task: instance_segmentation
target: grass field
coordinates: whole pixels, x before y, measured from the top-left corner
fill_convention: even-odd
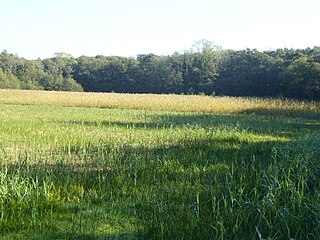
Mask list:
[[[290,100],[164,95],[107,94],[99,93],[71,93],[0,90],[0,239],[291,239],[320,239],[320,105],[316,102],[302,102]]]

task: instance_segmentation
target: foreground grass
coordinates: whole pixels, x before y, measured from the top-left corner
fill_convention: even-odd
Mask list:
[[[210,113],[195,111],[186,112],[162,111],[153,106],[154,110],[143,110],[64,107],[59,104],[48,106],[41,104],[37,106],[0,105],[0,233],[1,239],[291,239],[320,239],[320,190],[319,186],[320,168],[320,114],[312,107],[308,115],[297,117],[297,113],[303,111],[287,105],[291,112],[283,112],[277,116],[268,116],[259,111],[250,114]],[[232,105],[236,110],[244,106]],[[294,102],[295,106],[307,103]],[[115,95],[118,99],[128,97]],[[61,93],[52,93],[56,98]],[[131,95],[129,97],[148,97]]]

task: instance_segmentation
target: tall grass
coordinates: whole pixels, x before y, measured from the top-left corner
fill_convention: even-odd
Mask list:
[[[265,111],[254,110],[255,114],[230,114],[230,111],[209,113],[199,112],[203,100],[216,102],[220,99],[190,96],[113,95],[121,99],[135,97],[144,99],[155,98],[159,102],[166,98],[185,98],[191,101],[198,98],[199,110],[175,112],[173,107],[160,112],[156,105],[143,107],[139,110],[94,108],[94,104],[76,108],[70,102],[77,102],[71,93],[65,107],[60,102],[52,105],[39,102],[24,102],[31,106],[16,105],[8,101],[0,106],[0,239],[291,239],[320,239],[320,188],[319,184],[320,170],[320,119],[317,110],[308,110],[311,118],[303,116],[298,104],[319,104],[293,101],[291,105],[281,107],[281,114],[267,115]],[[265,101],[278,101],[282,100],[238,99],[226,98],[237,109],[241,109],[244,101],[261,101],[267,106]],[[43,92],[21,92],[25,94],[48,94]],[[56,97],[63,93],[47,93]],[[20,92],[15,92],[18,100]],[[293,110],[285,112],[284,108]]]
[[[285,99],[271,99],[251,98],[221,97],[199,96],[177,95],[134,94],[101,93],[57,92],[39,91],[17,90],[0,90],[0,103],[7,104],[37,105],[54,106],[87,107],[125,109],[140,109],[162,111],[196,112],[220,114],[233,113],[255,113],[273,115],[293,115],[297,116],[306,115],[315,115],[319,116],[320,110],[320,104],[317,102],[301,101]]]

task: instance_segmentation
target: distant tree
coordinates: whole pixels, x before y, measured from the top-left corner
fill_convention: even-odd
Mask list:
[[[58,58],[63,59],[63,58],[67,59],[71,59],[74,57],[72,55],[64,52],[57,52],[55,53],[54,54],[54,58]]]
[[[38,89],[39,90],[44,90],[43,86],[41,86],[40,81],[47,74],[44,72],[44,68],[42,64],[41,60],[29,60],[31,61],[26,61],[22,64],[18,66],[18,70],[16,74],[19,79],[21,82],[21,88],[24,89],[34,90]]]
[[[11,73],[10,72],[8,73],[3,72],[3,71],[0,67],[0,89],[19,89],[21,85],[21,84],[17,77],[16,77]]]
[[[40,89],[62,91],[83,91],[145,93],[180,93],[195,94],[199,93],[238,96],[281,96],[293,98],[320,99],[320,47],[301,49],[278,49],[274,51],[260,51],[248,49],[242,51],[224,50],[209,41],[202,40],[195,42],[192,48],[182,53],[177,52],[169,56],[161,56],[153,54],[142,54],[134,58],[129,58],[113,56],[109,57],[101,55],[90,57],[83,56],[75,59],[69,54],[61,52],[56,54],[51,58],[40,60],[27,60],[4,51],[0,52],[0,88]]]
[[[302,98],[316,99],[320,99],[320,63],[314,61],[306,56],[302,56],[291,63],[285,70],[282,74],[281,77],[282,82],[281,83],[283,91],[285,96],[289,97]]]
[[[277,61],[271,56],[265,53],[262,53],[256,50],[247,49],[242,51],[224,51],[224,58],[219,68],[219,77],[216,83],[215,89],[218,94],[236,96],[276,96],[279,92],[279,85],[278,78],[279,70],[277,66]]]
[[[102,69],[104,68],[108,61],[106,57],[97,58],[82,56],[82,57],[75,59],[76,63],[73,68],[73,78],[83,87],[84,91],[97,92],[101,92],[105,91],[102,86],[104,81],[104,72]]]
[[[186,51],[183,55],[183,63],[182,72],[184,83],[184,93],[196,93],[203,92],[207,94],[211,94],[214,88],[214,84],[219,74],[218,71],[218,66],[222,56],[221,48],[215,45],[211,41],[200,40],[194,44],[192,50]]]
[[[7,72],[15,73],[17,62],[20,60],[17,57],[12,54],[10,54],[5,50],[0,53],[0,67],[6,72]]]
[[[81,92],[83,91],[83,89],[81,85],[75,81],[72,77],[69,76],[64,78],[60,87],[59,90],[64,91]]]
[[[163,89],[164,82],[161,78],[159,70],[160,57],[154,54],[142,54],[144,55],[139,55],[137,56],[137,60],[139,63],[139,79],[137,79],[137,82],[139,86],[140,90],[140,92],[143,92],[148,93],[146,92],[155,93],[160,93]]]
[[[57,75],[47,74],[45,77],[40,80],[41,85],[43,86],[45,90],[54,91],[83,91],[83,89],[80,84],[75,81],[74,79],[69,76],[70,77],[63,77],[62,73]]]

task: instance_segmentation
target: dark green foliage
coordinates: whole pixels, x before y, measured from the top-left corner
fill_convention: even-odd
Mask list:
[[[277,60],[266,53],[262,53],[256,50],[248,50],[242,51],[229,51],[225,53],[224,60],[220,67],[220,74],[216,86],[216,92],[221,95],[222,94],[232,96],[274,96],[279,94],[279,83],[277,78],[279,70],[278,66],[279,62]]]
[[[20,87],[20,83],[16,76],[9,72],[10,73],[4,73],[0,67],[0,89],[19,89]]]
[[[282,85],[283,91],[287,97],[292,97],[305,98],[316,99],[320,99],[320,62],[316,62],[308,56],[303,56],[291,62],[289,66],[285,70],[281,76],[282,80]]]
[[[39,60],[28,60],[9,54],[4,50],[0,55],[0,70],[4,75],[0,73],[0,88],[15,89],[35,89],[44,90],[67,91],[83,91],[82,87],[72,77],[74,59],[59,56],[51,59]]]
[[[279,49],[275,51],[267,51],[263,52],[249,49],[241,51],[223,50],[209,42],[203,40],[196,43],[192,49],[183,53],[175,53],[170,56],[160,56],[153,54],[147,54],[139,55],[135,58],[129,58],[113,56],[109,57],[101,56],[72,58],[70,54],[56,53],[54,58],[39,60],[28,60],[15,56],[4,51],[0,55],[0,67],[3,71],[0,88],[40,89],[62,91],[122,92],[127,93],[161,93],[221,95],[235,96],[282,97],[316,100],[320,99],[320,47],[304,49]]]

